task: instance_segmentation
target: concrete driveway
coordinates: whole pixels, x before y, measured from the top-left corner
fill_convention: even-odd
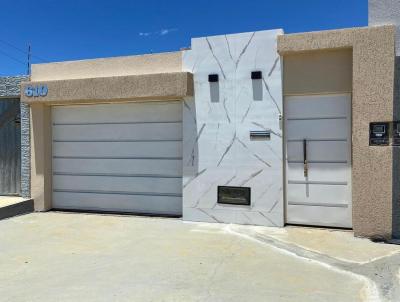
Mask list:
[[[400,282],[400,246],[372,243],[368,240],[354,238],[350,232],[324,230],[304,228],[274,228],[198,223],[184,223],[178,219],[149,218],[145,217],[48,212],[30,214],[0,221],[0,301],[185,301],[347,301],[398,301]]]

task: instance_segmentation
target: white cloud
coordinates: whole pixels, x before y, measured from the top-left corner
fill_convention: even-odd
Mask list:
[[[160,35],[166,35],[172,32],[177,31],[177,29],[175,28],[171,28],[169,29],[161,29],[159,32]]]
[[[153,35],[162,36],[169,34],[178,30],[177,28],[165,28],[160,30],[152,32],[139,32],[139,36],[146,37]]]

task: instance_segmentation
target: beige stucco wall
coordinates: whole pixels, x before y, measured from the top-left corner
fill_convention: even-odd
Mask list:
[[[283,57],[304,52],[352,48],[353,53],[352,92],[352,187],[353,217],[353,228],[356,236],[379,236],[390,237],[397,231],[393,229],[393,191],[392,178],[393,152],[392,147],[385,147],[369,146],[369,123],[377,121],[392,121],[393,114],[395,30],[394,26],[382,26],[380,27],[358,28],[287,35],[279,36],[278,41],[278,50]]]
[[[51,208],[52,180],[52,153],[51,149],[52,145],[51,124],[51,107],[40,104],[34,104],[30,106],[31,110],[31,114],[30,118],[31,122],[31,196],[34,200],[34,206],[36,211],[43,211]]]
[[[103,58],[87,60],[81,60],[39,64],[32,64],[31,81],[49,81],[71,79],[78,79],[104,77],[150,74],[159,73],[170,73],[182,71],[182,52],[173,52],[157,54],[152,54],[133,56],[128,56],[108,58]]]
[[[138,100],[151,100],[155,99],[164,100],[174,100],[193,95],[193,81],[192,74],[185,72],[177,72],[173,73],[164,73],[140,75],[121,76],[81,79],[58,80],[52,81],[38,81],[24,82],[21,86],[23,92],[27,86],[47,84],[48,92],[46,96],[32,97],[28,97],[24,94],[21,95],[21,101],[32,104],[37,103],[55,104],[78,103],[109,102],[129,101]]]
[[[296,53],[285,55],[283,66],[283,89],[284,95],[291,95],[339,93],[351,93],[352,89],[352,49],[341,49],[339,50],[331,50],[315,51]]]

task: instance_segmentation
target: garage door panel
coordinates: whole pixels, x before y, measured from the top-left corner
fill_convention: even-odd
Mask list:
[[[182,157],[182,143],[174,141],[172,142],[119,142],[101,143],[100,145],[96,142],[77,142],[73,143],[67,142],[53,142],[53,156],[69,156],[102,157],[112,156],[121,157],[147,157]]]
[[[75,159],[53,158],[53,171],[58,172],[90,173],[108,173],[131,174],[159,174],[173,176],[181,176],[182,166],[181,160],[162,160],[150,159],[146,160],[140,159]]]
[[[180,121],[175,123],[153,123],[131,124],[113,124],[79,125],[59,125],[53,126],[53,138],[57,141],[86,141],[107,140],[111,141],[126,140],[149,140],[153,141],[160,140],[182,140],[182,125]]]
[[[182,208],[182,104],[178,102],[148,102],[142,103],[87,105],[57,107],[52,109],[53,119],[53,204],[55,208],[71,209],[181,215]]]
[[[63,209],[102,211],[131,212],[135,213],[179,215],[182,213],[182,197],[160,196],[147,196],[135,195],[113,194],[80,193],[60,192],[53,192],[53,207]]]
[[[83,190],[90,191],[98,191],[129,192],[133,193],[136,192],[140,192],[162,194],[172,194],[181,195],[182,179],[178,178],[145,177],[127,177],[105,176],[96,176],[92,175],[90,176],[68,175],[53,175],[53,190],[75,190],[79,191]]]
[[[149,102],[151,101],[143,103],[130,103],[110,105],[110,104],[85,105],[69,106],[59,106],[53,107],[53,122],[57,124],[85,123],[90,122],[94,123],[115,122],[144,122],[176,121],[180,121],[182,114],[182,106],[181,102]]]

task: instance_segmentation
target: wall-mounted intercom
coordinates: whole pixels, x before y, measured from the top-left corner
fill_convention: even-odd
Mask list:
[[[389,144],[389,135],[390,123],[388,122],[372,122],[374,123],[370,123],[370,128],[369,145],[372,146],[388,146]]]

